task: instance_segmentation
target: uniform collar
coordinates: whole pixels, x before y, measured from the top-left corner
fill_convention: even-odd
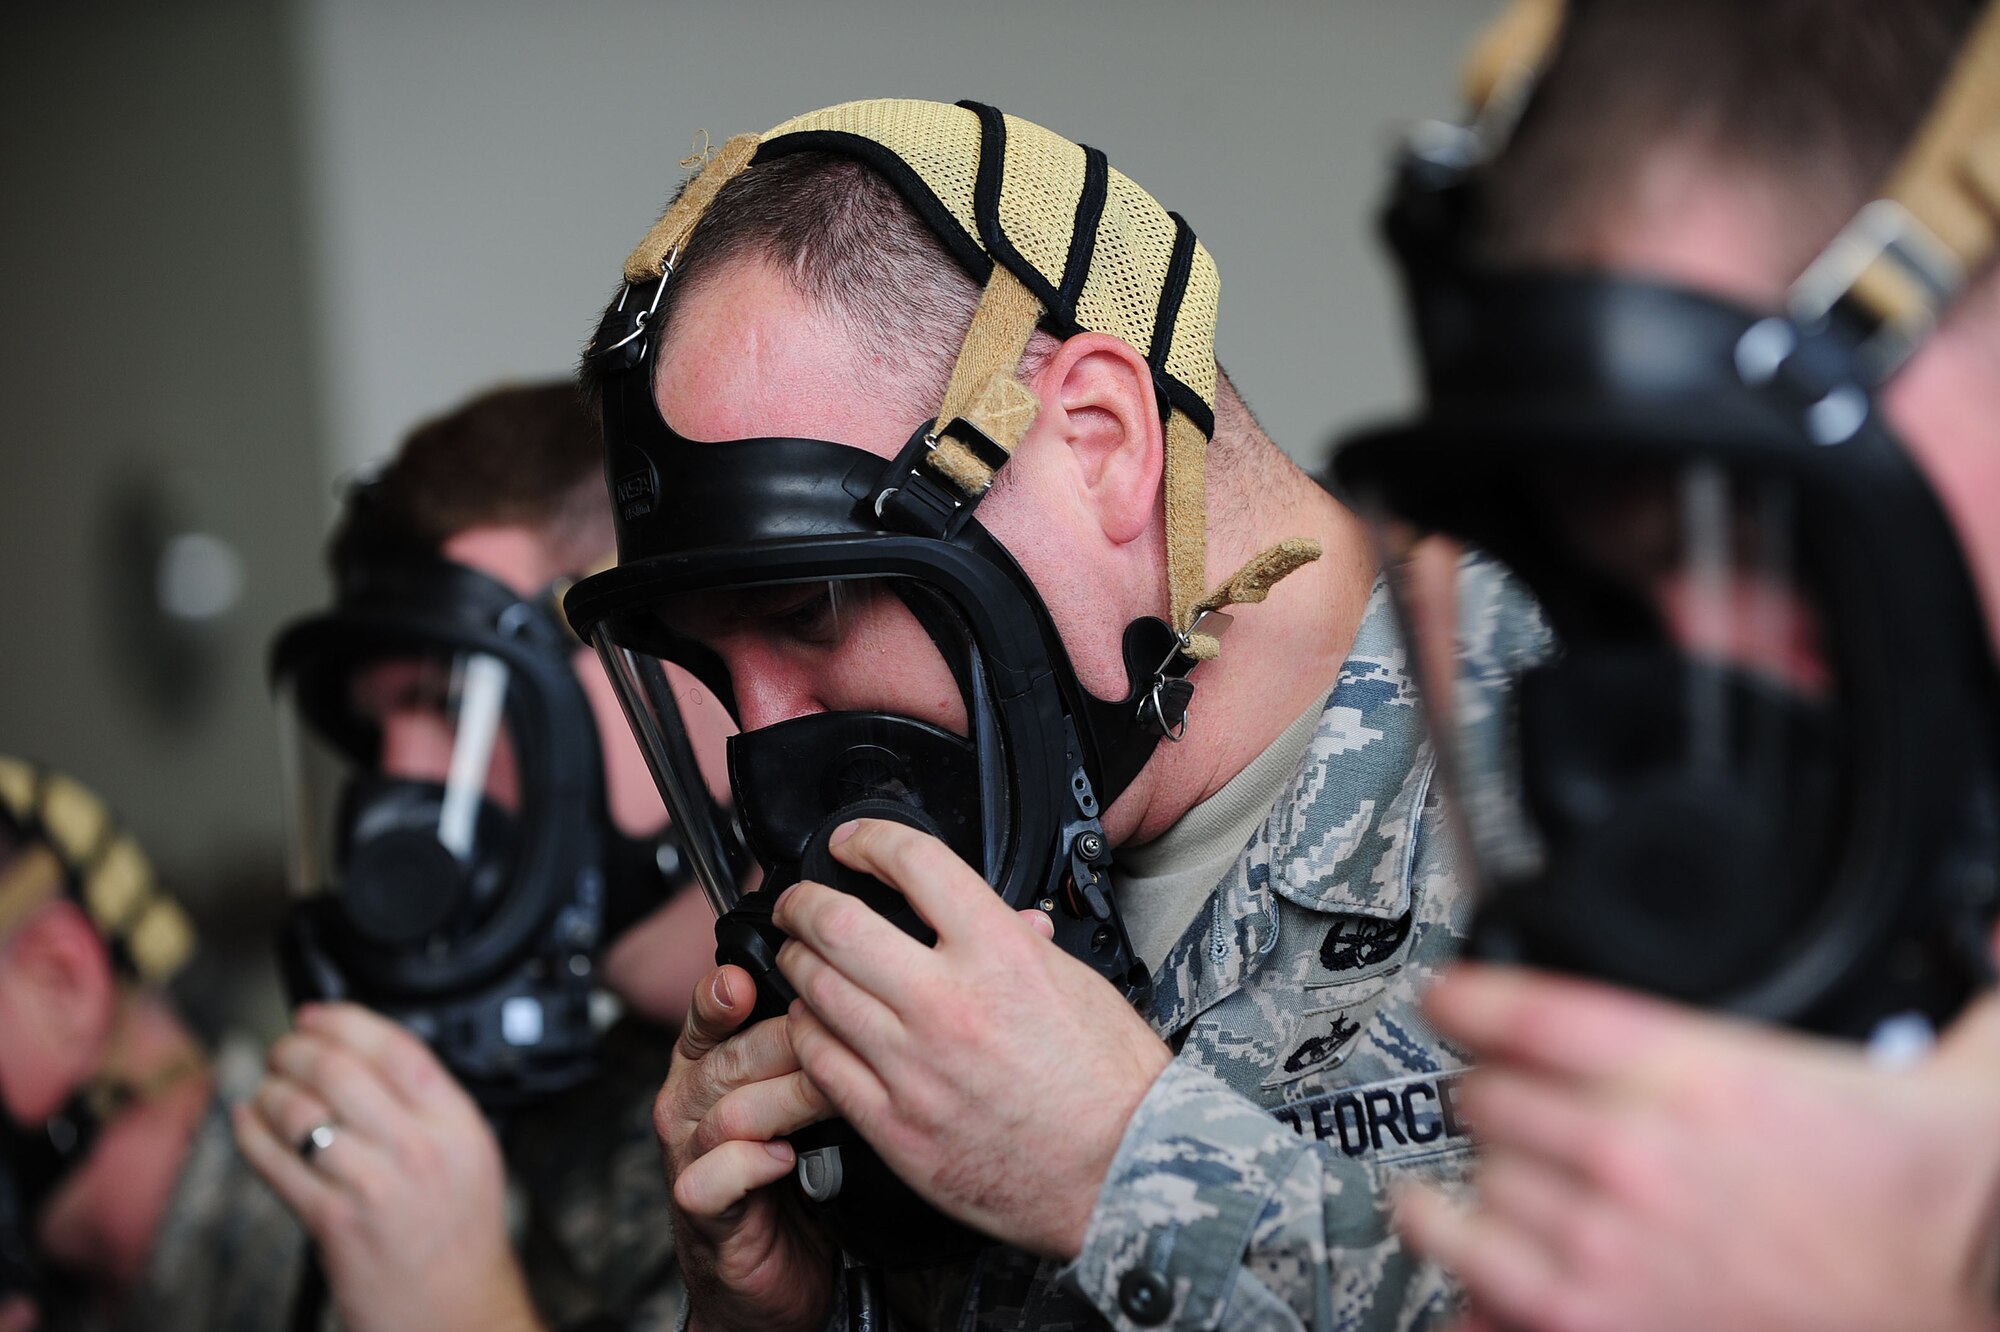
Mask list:
[[[1312,912],[1394,920],[1410,910],[1416,827],[1427,792],[1432,761],[1417,702],[1416,682],[1384,581],[1378,580],[1309,745],[1292,779],[1240,857],[1157,970],[1147,1017],[1162,1035],[1177,1031],[1199,1013],[1235,992],[1277,944],[1281,899]]]

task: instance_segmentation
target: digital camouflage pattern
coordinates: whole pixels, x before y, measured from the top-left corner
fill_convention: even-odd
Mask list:
[[[1391,1228],[1384,1186],[1400,1173],[1458,1185],[1470,1164],[1470,1142],[1453,1100],[1464,1058],[1431,1032],[1416,1006],[1423,987],[1462,946],[1471,915],[1438,793],[1410,664],[1385,587],[1377,586],[1295,780],[1158,971],[1147,1017],[1178,1053],[1130,1122],[1074,1265],[993,1248],[967,1269],[892,1276],[890,1295],[900,1323],[942,1329],[1176,1328],[1362,1330],[1438,1327],[1458,1311],[1456,1288],[1437,1267],[1404,1251]]]
[[[265,1332],[284,1325],[301,1268],[305,1236],[293,1217],[237,1151],[227,1107],[252,1095],[263,1073],[262,1053],[248,1040],[226,1041],[215,1061],[216,1086],[210,1107],[194,1135],[141,1281],[113,1315],[72,1305],[48,1311],[41,1326],[52,1332],[83,1332],[109,1328],[141,1332]]]
[[[581,1085],[522,1114],[505,1133],[506,1158],[526,1204],[526,1223],[519,1248],[536,1309],[557,1327],[617,1328],[640,1332],[676,1327],[685,1297],[672,1243],[671,1198],[652,1121],[653,1105],[670,1063],[674,1033],[629,1019],[607,1031],[603,1044],[604,1071]]]

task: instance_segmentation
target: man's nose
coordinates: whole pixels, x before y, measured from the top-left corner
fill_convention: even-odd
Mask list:
[[[453,747],[453,734],[445,719],[434,712],[421,709],[400,709],[383,717],[380,767],[383,775],[403,779],[443,782],[448,775]]]
[[[758,647],[747,647],[729,655],[728,664],[737,707],[737,724],[742,731],[751,731],[794,718],[828,710],[808,673],[774,652]]]

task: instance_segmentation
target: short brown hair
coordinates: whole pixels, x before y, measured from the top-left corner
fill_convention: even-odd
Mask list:
[[[602,478],[600,428],[571,380],[495,388],[411,430],[392,460],[370,484],[366,517],[347,504],[330,542],[330,556],[336,568],[343,567],[364,548],[384,543],[433,551],[464,530],[491,525],[520,525],[539,532],[564,562],[583,570],[612,549],[611,516]]]
[[[1513,137],[1488,174],[1483,239],[1489,252],[1517,259],[1564,258],[1577,233],[1612,227],[1647,204],[1637,196],[1643,162],[1663,146],[1682,145],[1716,166],[1779,182],[1797,219],[1801,268],[1887,176],[1935,98],[1977,4],[1961,0],[1572,0],[1556,52]]]
[[[703,215],[678,262],[666,294],[663,326],[670,338],[676,300],[741,259],[763,260],[785,274],[794,287],[833,316],[857,343],[881,355],[911,397],[941,398],[960,345],[981,297],[981,288],[884,176],[855,158],[826,152],[801,152],[755,163],[727,183]],[[1045,334],[1032,342],[1026,362],[1033,368],[1054,344]]]
[[[676,301],[739,260],[755,259],[772,265],[900,376],[902,390],[933,408],[941,400],[962,341],[982,296],[981,287],[890,182],[861,160],[838,153],[804,151],[755,162],[722,186],[684,247],[662,299],[660,325],[670,338]],[[1273,463],[1289,466],[1255,421],[1225,374],[1218,380],[1217,429],[1208,454],[1210,486],[1219,494],[1237,472],[1267,477]],[[1036,372],[1058,345],[1053,335],[1037,330],[1019,367],[1024,378]],[[596,397],[588,357],[581,370],[587,396]],[[1004,488],[1011,479],[1003,467],[994,485]]]

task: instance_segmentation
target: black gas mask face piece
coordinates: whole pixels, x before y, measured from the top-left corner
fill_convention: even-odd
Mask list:
[[[1476,172],[1418,153],[1406,163],[1387,228],[1404,270],[1427,375],[1427,410],[1415,423],[1344,440],[1333,468],[1344,497],[1376,525],[1423,668],[1434,724],[1482,891],[1474,953],[1589,975],[1703,1005],[1844,1035],[1866,1035],[1898,1013],[1950,1016],[1983,980],[2000,854],[2000,741],[1993,657],[1969,575],[1941,506],[1878,412],[1864,334],[1841,311],[1813,320],[1755,314],[1673,286],[1605,275],[1491,270],[1467,259],[1462,235],[1477,206]]]
[[[594,1069],[596,1035],[589,1008],[602,951],[619,933],[664,901],[685,876],[671,836],[643,840],[622,835],[609,820],[595,718],[574,672],[575,644],[546,597],[526,601],[492,578],[433,556],[399,550],[344,570],[334,609],[290,626],[273,646],[272,673],[285,733],[298,903],[285,930],[280,955],[292,1001],[349,998],[396,1017],[422,1036],[482,1104],[494,1110],[577,1083]]]
[[[1060,946],[1137,999],[1149,985],[1109,893],[1109,850],[1098,818],[1186,713],[1189,666],[1172,629],[1156,619],[1134,621],[1123,638],[1129,697],[1107,702],[1081,687],[1034,585],[961,500],[946,493],[916,461],[932,443],[927,423],[893,461],[841,444],[806,439],[686,440],[661,419],[651,388],[659,341],[646,326],[668,278],[627,288],[605,317],[589,357],[601,391],[621,564],[576,585],[565,602],[572,625],[599,649],[718,916],[718,959],[744,965],[759,981],[759,1017],[782,1013],[793,995],[774,965],[781,937],[768,918],[775,892],[804,877],[855,893],[921,940],[932,936],[898,893],[833,861],[827,839],[853,817],[889,818],[939,836],[1013,907],[1046,911]],[[830,1202],[843,1244],[857,1257],[891,1266],[928,1262],[978,1242],[923,1207],[839,1126],[840,1154],[823,1154],[802,1134],[801,1182],[814,1200]],[[842,702],[901,694],[924,710],[952,694],[957,714],[910,715]],[[727,779],[696,761],[694,735],[729,733]],[[758,891],[742,894],[727,859],[734,844],[746,845],[763,869]],[[982,438],[963,422],[954,435]]]
[[[46,1122],[23,1126],[0,1105],[0,1302],[12,1296],[44,1297],[55,1274],[49,1271],[35,1243],[40,1209],[87,1156],[97,1135],[98,1123],[82,1096],[76,1096]]]

